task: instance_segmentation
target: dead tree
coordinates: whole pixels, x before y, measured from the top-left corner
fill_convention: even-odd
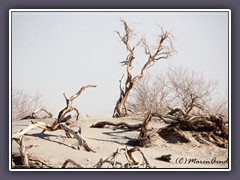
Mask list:
[[[207,115],[200,115],[196,116],[187,114],[186,112],[179,108],[168,108],[171,110],[167,114],[163,115],[158,113],[150,113],[149,112],[142,125],[140,133],[138,137],[136,145],[143,147],[147,147],[153,144],[157,137],[157,135],[164,139],[170,143],[176,143],[178,142],[183,143],[187,143],[191,141],[185,134],[184,131],[189,131],[198,142],[202,141],[207,141],[216,145],[220,147],[226,148],[228,143],[228,127],[223,120],[222,116],[211,115],[205,116]],[[169,125],[166,126],[153,131],[148,129],[149,122],[151,122],[152,117],[158,117]]]
[[[73,137],[77,139],[79,145],[78,148],[79,150],[82,145],[87,151],[89,151],[96,152],[90,148],[86,142],[86,141],[81,138],[80,133],[81,135],[81,130],[80,128],[76,131],[72,129],[70,125],[73,124],[70,122],[71,116],[66,114],[70,112],[73,110],[74,110],[79,114],[78,110],[77,109],[73,104],[73,101],[87,88],[92,87],[96,87],[96,85],[87,85],[85,86],[84,86],[75,94],[68,99],[64,92],[64,96],[66,101],[67,106],[59,112],[58,117],[52,124],[53,125],[49,125],[43,122],[37,122],[31,121],[32,124],[31,124],[26,128],[18,132],[13,135],[12,136],[13,139],[18,139],[20,138],[26,133],[30,130],[36,127],[43,129],[42,133],[46,131],[55,131],[60,129],[65,131],[67,137],[71,138]]]
[[[161,35],[160,35],[156,46],[152,49],[150,47],[147,42],[145,38],[142,38],[133,46],[130,45],[131,38],[134,36],[134,32],[123,19],[120,21],[123,23],[124,29],[124,35],[121,35],[118,31],[117,33],[124,44],[125,45],[128,52],[128,55],[125,61],[122,61],[121,64],[126,67],[126,75],[123,75],[122,79],[120,81],[120,96],[117,102],[116,103],[113,114],[113,117],[122,117],[127,116],[127,113],[126,102],[131,90],[132,89],[135,82],[143,77],[144,73],[145,70],[152,65],[158,60],[167,59],[171,56],[172,56],[175,51],[175,50],[172,43],[173,36],[171,32],[165,31],[161,27]],[[133,76],[131,70],[133,67],[133,62],[135,58],[135,48],[139,46],[141,44],[147,57],[147,60],[143,66],[139,75]]]
[[[167,141],[169,143],[189,143],[191,140],[185,132],[188,131],[192,136],[197,141],[205,144],[212,143],[220,147],[226,148],[228,145],[228,125],[221,115],[196,115],[188,114],[180,108],[169,108],[169,112],[165,114],[155,113],[149,112],[143,122],[139,124],[129,124],[125,122],[121,122],[115,123],[116,122],[103,121],[99,122],[91,126],[97,128],[102,128],[106,126],[115,126],[115,129],[120,127],[126,130],[133,130],[140,131],[137,139],[128,141],[128,144],[133,146],[148,147],[156,143],[157,139],[160,137]],[[152,128],[148,126],[153,117],[157,117],[168,125],[164,127],[158,128]]]
[[[186,143],[191,141],[185,136],[184,131],[190,131],[193,135],[193,136],[198,142],[203,143],[206,141],[210,142],[220,147],[227,147],[228,141],[228,126],[224,122],[222,116],[212,115],[192,115],[188,114],[180,108],[171,108],[170,112],[165,115],[155,113],[151,114],[158,117],[169,124],[167,127],[159,128],[157,132],[160,136],[168,141],[173,143],[177,142],[182,142]]]
[[[154,133],[148,133],[148,126],[152,119],[152,114],[150,111],[147,116],[143,122],[143,124],[141,128],[141,130],[138,137],[137,144],[138,146],[142,147],[146,147],[150,145],[151,143],[152,145],[152,140],[154,136]]]

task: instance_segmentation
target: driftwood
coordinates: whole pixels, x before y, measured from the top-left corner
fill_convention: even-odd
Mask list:
[[[15,139],[17,143],[18,143],[20,147],[19,148],[19,152],[21,153],[13,154],[12,155],[12,168],[55,168],[52,166],[48,165],[48,163],[43,160],[40,159],[36,157],[29,155],[27,151],[30,148],[34,146],[32,146],[26,147],[25,144],[24,136],[22,136],[18,139]]]
[[[28,159],[29,165],[27,166],[22,163],[21,159],[21,155],[19,154],[13,154],[12,157],[12,168],[18,169],[21,168],[57,168],[55,167],[50,165],[46,162],[45,161],[33,156],[30,156],[29,154]]]
[[[63,164],[61,168],[66,168],[67,164],[71,163],[73,165],[77,168],[84,168],[84,167],[74,161],[70,159],[67,159]]]
[[[67,137],[72,138],[76,138],[79,144],[78,148],[79,150],[82,145],[87,151],[96,152],[90,148],[87,144],[85,140],[82,139],[80,135],[81,133],[81,129],[80,127],[78,131],[74,131],[70,126],[72,123],[70,122],[71,116],[72,115],[66,115],[68,116],[65,115],[73,110],[74,110],[79,114],[79,113],[75,106],[73,106],[73,100],[74,100],[87,88],[92,87],[96,87],[96,85],[88,85],[84,86],[75,94],[68,99],[64,92],[64,96],[66,101],[67,106],[62,110],[59,113],[58,118],[51,124],[53,125],[49,125],[43,122],[37,122],[31,121],[32,125],[31,123],[27,128],[20,131],[12,135],[12,138],[15,139],[19,139],[26,133],[32,129],[36,127],[43,129],[42,133],[44,133],[46,131],[55,131],[60,129],[65,131]]]
[[[140,167],[147,168],[152,168],[149,163],[143,152],[137,147],[135,147],[130,149],[127,147],[123,147],[119,148],[110,156],[104,159],[101,158],[98,163],[93,167],[98,168],[102,168],[103,165],[106,164],[110,165],[112,169],[113,168],[142,168]],[[124,163],[117,161],[117,158],[123,151],[127,161],[128,162]],[[144,162],[140,163],[137,158],[132,154],[135,152],[139,151],[142,156]]]
[[[113,154],[108,157],[104,159],[101,158],[92,168],[104,168],[105,163],[106,164],[112,166],[109,168],[154,168],[154,167],[150,165],[146,157],[142,151],[137,147],[130,148],[126,147],[119,147]],[[44,161],[34,157],[30,156],[26,156],[25,159],[27,158],[28,164],[29,162],[28,166],[25,165],[23,160],[21,160],[21,155],[15,155],[17,154],[13,155],[12,156],[12,168],[59,168],[49,165]],[[71,159],[67,159],[60,168],[67,168],[68,163],[69,164],[73,164],[74,168],[85,168]],[[135,152],[139,152],[141,154],[142,158],[142,162],[141,162],[136,158],[134,154]],[[125,162],[121,162],[117,159],[119,155],[124,155],[126,159],[126,161]]]
[[[139,134],[137,142],[137,145],[141,147],[146,147],[152,144],[153,143],[153,139],[155,138],[152,138],[156,135],[153,133],[148,133],[148,131],[147,127],[151,121],[152,120],[152,116],[150,111],[147,116],[143,122],[140,133]]]
[[[25,146],[25,143],[24,136],[22,136],[18,139],[15,139],[16,141],[19,145],[19,153],[12,154],[12,168],[58,168],[50,165],[46,162],[45,161],[33,156],[29,155],[29,154],[27,151],[28,149],[33,147],[33,145],[28,146]],[[67,159],[63,164],[61,168],[66,168],[67,164],[71,163],[72,164],[77,168],[85,168],[83,167],[72,160],[71,159]]]
[[[132,131],[137,130],[135,131],[140,131],[139,135],[137,140],[131,141],[130,140],[128,144],[136,146],[145,147],[150,146],[156,139],[156,132],[149,132],[148,126],[152,119],[152,114],[150,111],[147,116],[144,120],[143,123],[135,124],[129,124],[125,122],[120,122],[118,123],[106,121],[102,121],[95,124],[90,127],[98,128],[102,128],[106,126],[114,126],[116,130],[118,128],[119,128]]]
[[[52,118],[53,117],[52,114],[45,109],[43,108],[37,108],[37,109],[33,111],[31,115],[28,115],[22,118],[21,120],[30,119],[40,119],[37,115],[37,113],[42,111],[46,113],[48,115],[43,118]]]
[[[163,138],[173,143],[177,142],[190,142],[190,140],[185,136],[183,132],[185,131],[189,131],[193,133],[193,136],[198,142],[206,144],[206,141],[210,142],[220,147],[227,147],[228,139],[228,128],[223,121],[223,117],[215,115],[211,115],[207,116],[203,115],[196,116],[190,115],[186,113],[182,110],[179,108],[172,109],[171,107],[169,114],[168,112],[166,115],[162,115],[157,113],[152,113],[152,116],[154,116],[158,117],[165,122],[166,122],[171,125],[161,128],[158,129],[157,133]]]
[[[120,128],[128,130],[140,130],[143,125],[142,123],[140,124],[136,124],[132,125],[125,122],[121,122],[117,123],[106,121],[102,121],[100,122],[99,122],[91,126],[91,127],[96,128],[102,128],[106,126],[115,126],[115,129]]]
[[[90,148],[86,142],[86,141],[81,138],[79,131],[74,131],[70,128],[64,123],[60,123],[60,127],[68,133],[69,133],[75,137],[78,141],[79,146],[78,147],[79,150],[82,145],[84,147],[86,151],[91,152],[96,152]]]
[[[149,112],[143,123],[132,125],[125,122],[121,122],[117,123],[106,121],[99,122],[90,127],[102,128],[107,125],[114,126],[117,128],[121,127],[127,130],[140,130],[140,133],[137,139],[133,141],[129,141],[129,144],[136,146],[144,147],[148,147],[155,143],[156,140],[159,136],[165,140],[170,143],[187,143],[191,141],[188,136],[185,135],[184,131],[190,131],[196,140],[201,143],[208,144],[207,142],[212,143],[220,147],[227,147],[228,141],[228,127],[221,116],[213,115],[199,115],[197,116],[188,114],[179,108],[169,108],[169,112],[165,114],[153,113]],[[152,131],[148,126],[151,121],[152,117],[157,117],[162,120],[168,125],[166,127],[162,127],[156,130]]]

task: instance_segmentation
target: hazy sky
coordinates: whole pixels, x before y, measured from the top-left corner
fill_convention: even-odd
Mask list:
[[[12,12],[12,88],[21,89],[30,94],[34,95],[37,90],[43,95],[43,100],[47,105],[49,109],[57,113],[66,106],[63,95],[64,91],[68,97],[74,94],[83,86],[87,84],[96,84],[98,88],[88,88],[74,102],[82,115],[88,114],[93,117],[102,116],[111,117],[116,102],[119,97],[119,81],[126,69],[118,62],[125,60],[127,52],[115,31],[123,32],[123,27],[120,21],[122,17],[137,33],[138,38],[143,34],[148,40],[149,44],[154,45],[160,30],[156,24],[160,25],[166,30],[171,31],[175,37],[174,44],[177,52],[171,59],[157,62],[152,68],[156,71],[163,72],[168,66],[175,65],[180,65],[189,69],[204,73],[206,79],[218,81],[218,97],[225,96],[228,89],[228,12]],[[136,59],[136,67],[141,65],[146,58],[141,54]]]

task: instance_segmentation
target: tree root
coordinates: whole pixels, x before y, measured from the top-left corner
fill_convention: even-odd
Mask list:
[[[192,116],[188,114],[187,114],[182,110],[179,108],[174,108],[176,109],[171,109],[171,110],[167,115],[163,115],[155,113],[152,113],[152,115],[158,117],[165,122],[166,122],[166,118],[170,119],[172,121],[167,121],[170,125],[166,126],[168,127],[161,128],[158,130],[158,134],[163,138],[170,142],[176,143],[177,141],[186,143],[191,141],[183,134],[183,131],[189,131],[193,133],[193,136],[199,143],[208,144],[207,142],[210,142],[220,147],[227,147],[228,137],[228,126],[225,125],[221,116],[212,115],[208,116]]]
[[[136,141],[129,141],[128,145],[129,144],[136,146],[144,147],[148,147],[155,143],[156,140],[159,136],[165,140],[170,143],[187,143],[191,141],[184,133],[184,131],[188,131],[192,133],[194,138],[200,143],[209,144],[206,142],[210,142],[220,147],[227,147],[228,137],[228,126],[225,125],[221,116],[212,116],[214,115],[206,116],[201,116],[203,115],[195,116],[189,115],[179,108],[169,108],[171,111],[164,115],[157,113],[153,113],[149,112],[143,123],[139,124],[131,125],[127,123],[123,122],[117,123],[106,121],[99,122],[91,126],[92,127],[102,128],[107,125],[111,126],[115,126],[117,128],[123,128],[127,130],[140,130],[140,133]],[[159,118],[169,125],[165,127],[159,129],[155,131],[150,131],[148,125],[151,121],[152,117],[157,117]],[[210,136],[203,138],[202,135],[197,135],[199,132],[206,133]]]

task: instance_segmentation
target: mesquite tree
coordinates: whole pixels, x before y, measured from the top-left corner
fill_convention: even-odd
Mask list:
[[[12,94],[12,119],[13,121],[20,120],[28,115],[30,115],[33,111],[39,107],[41,107],[46,108],[43,103],[42,100],[42,96],[38,91],[33,95],[31,95],[23,91],[24,90],[13,89]]]
[[[136,82],[126,103],[128,109],[131,109],[131,113],[134,114],[144,114],[148,112],[149,111],[161,113],[164,113],[169,110],[167,106],[172,106],[172,102],[174,99],[174,97],[172,97],[172,93],[167,86],[163,83],[166,79],[166,75],[161,73],[153,77],[148,71],[144,76],[143,78]]]
[[[206,80],[202,74],[192,70],[189,70],[180,66],[174,66],[170,68],[169,69],[167,73],[167,80],[165,80],[164,84],[173,92],[175,99],[175,103],[184,110],[186,115],[195,113],[200,111],[206,111],[207,105],[208,104],[209,104],[212,99],[214,90],[216,89],[217,85],[217,81]]]
[[[164,59],[168,59],[171,55],[172,56],[175,51],[172,41],[174,37],[173,36],[171,32],[166,31],[161,28],[160,35],[158,36],[157,43],[154,47],[150,47],[145,38],[143,37],[133,46],[129,45],[132,38],[135,34],[134,32],[124,20],[120,20],[123,24],[124,28],[124,34],[122,35],[117,31],[116,31],[122,41],[126,47],[128,54],[126,60],[121,62],[123,66],[126,66],[126,75],[123,75],[121,80],[120,81],[120,96],[118,100],[114,109],[113,117],[122,117],[127,116],[126,101],[135,82],[143,77],[144,73],[144,72],[149,66],[153,65],[156,61]],[[142,46],[145,53],[147,57],[146,56],[146,61],[141,70],[140,74],[135,76],[132,76],[132,72],[131,71],[133,67],[133,62],[136,57],[135,56],[135,49],[140,46]],[[124,76],[126,76],[125,78],[124,80]]]
[[[217,81],[209,80],[205,78],[203,73],[180,66],[175,66],[171,65],[166,72],[166,74],[161,73],[153,77],[148,73],[145,74],[143,78],[136,83],[135,84],[127,101],[127,107],[131,109],[132,113],[139,114],[145,113],[150,110],[154,113],[166,113],[170,109],[167,107],[176,107],[180,108],[184,111],[186,115],[191,114],[207,114],[218,115],[220,114],[227,117],[228,111],[228,104],[227,97],[217,100],[215,96],[217,91]]]

